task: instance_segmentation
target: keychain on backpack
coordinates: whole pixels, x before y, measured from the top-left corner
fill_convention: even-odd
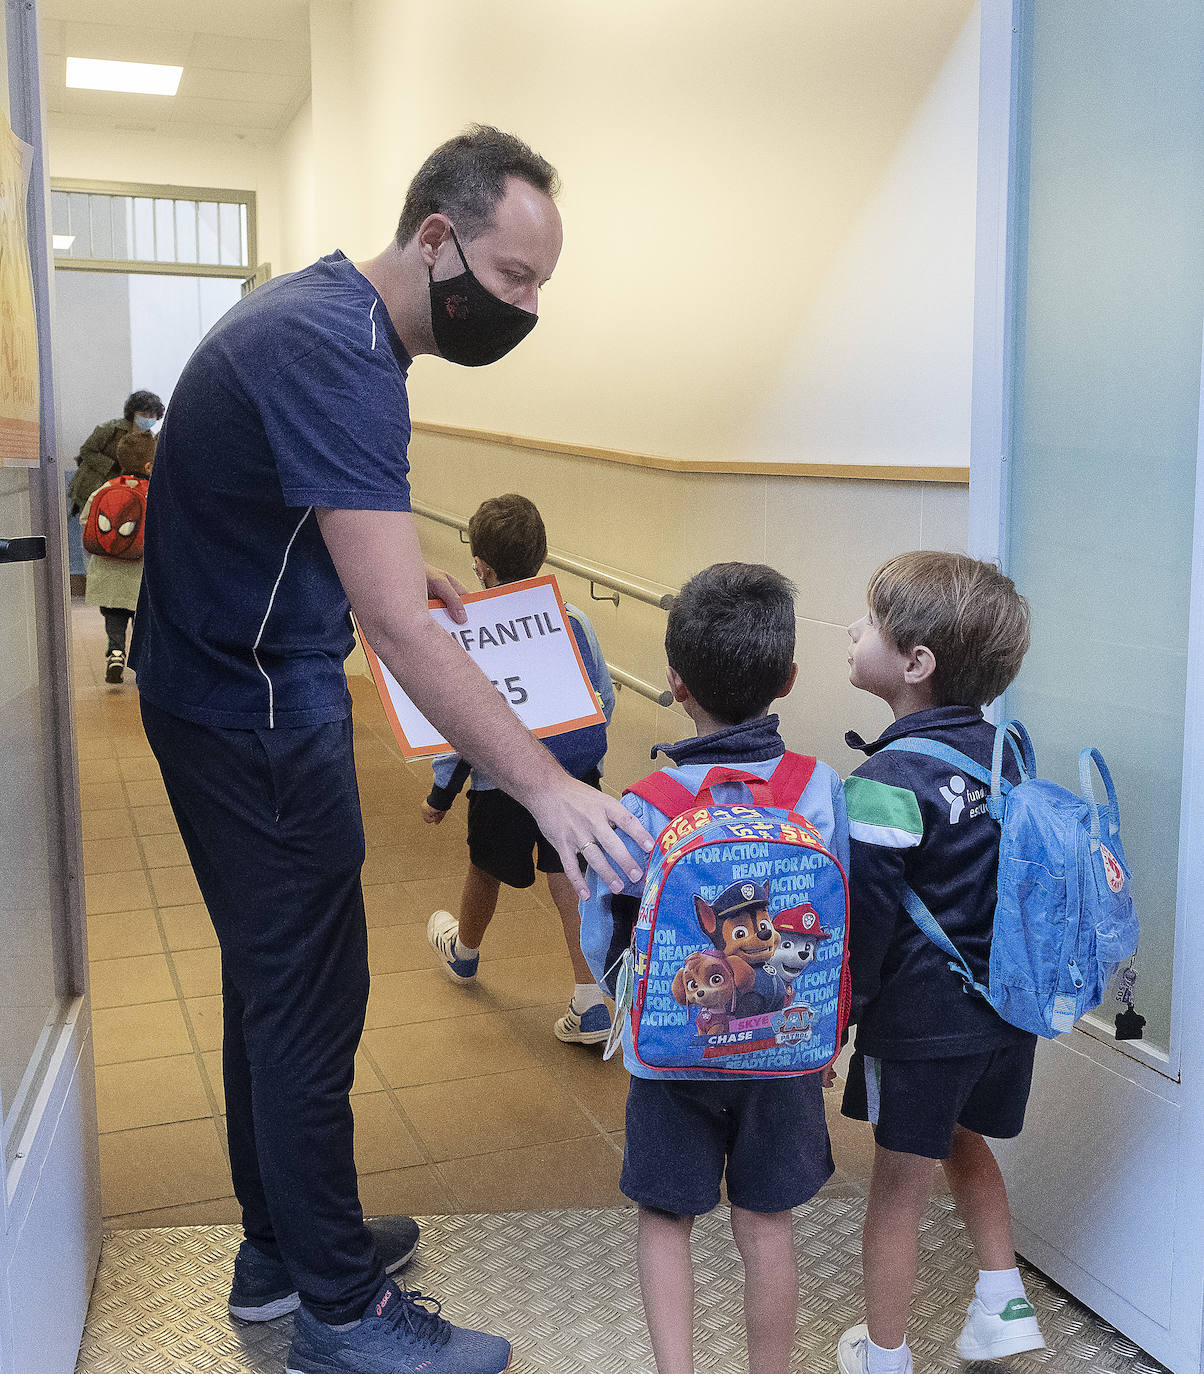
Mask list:
[[[1146,1021],[1134,1008],[1134,988],[1138,977],[1132,959],[1119,976],[1115,997],[1125,1008],[1115,1016],[1116,1040],[1139,1040],[1143,1038],[1143,1031]]]
[[[614,1003],[615,1009],[610,1032],[603,1051],[603,1059],[608,1060],[616,1051],[621,1043],[623,1027],[634,1000],[635,978],[634,969],[635,953],[633,948],[628,947],[620,958],[616,978]]]

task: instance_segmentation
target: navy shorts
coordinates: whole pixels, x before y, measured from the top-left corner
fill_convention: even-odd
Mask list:
[[[734,1206],[766,1214],[791,1210],[812,1198],[834,1170],[819,1074],[794,1077],[759,1080],[655,1080],[632,1077],[626,1108],[626,1137],[620,1186],[623,1193],[641,1206],[683,1216],[696,1216],[711,1211],[720,1201],[720,1185],[726,1173],[728,1199]]]
[[[943,1160],[951,1154],[955,1125],[991,1138],[1005,1139],[1017,1136],[1022,1130],[1034,1063],[1035,1036],[985,1053],[941,1059],[880,1060],[855,1052],[851,1061],[842,1104],[842,1115],[872,1123],[877,1144],[888,1150]]]
[[[467,827],[470,859],[473,865],[502,883],[515,888],[525,888],[534,885],[536,869],[547,874],[563,872],[563,866],[556,850],[543,835],[530,812],[501,789],[469,790]],[[600,789],[600,773],[595,769],[578,779]]]

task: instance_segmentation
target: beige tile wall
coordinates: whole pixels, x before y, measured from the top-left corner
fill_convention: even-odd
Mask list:
[[[642,583],[672,591],[700,567],[721,560],[765,561],[779,568],[797,583],[799,685],[780,707],[788,745],[818,755],[844,774],[855,762],[842,737],[850,727],[871,738],[890,718],[883,704],[852,689],[847,682],[845,626],[862,613],[867,578],[880,561],[896,552],[917,547],[965,549],[968,492],[961,486],[920,483],[675,473],[445,436],[416,434],[410,450],[414,499],[467,519],[481,499],[508,491],[521,491],[540,505],[552,549],[610,569]],[[664,612],[624,596],[617,608],[607,601],[591,601],[588,584],[570,574],[557,573],[564,596],[589,614],[609,662],[658,687],[664,684]],[[648,752],[652,742],[680,738],[693,728],[679,708],[663,709],[629,691],[621,691],[610,733],[606,783],[615,791],[648,771]],[[421,518],[418,525],[427,557],[474,586],[468,550],[454,530]]]

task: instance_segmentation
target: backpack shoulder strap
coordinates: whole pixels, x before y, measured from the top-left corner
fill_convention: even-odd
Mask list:
[[[950,957],[949,968],[962,978],[966,991],[972,990],[990,1002],[988,990],[974,980],[972,973],[963,957],[923,902],[910,886],[904,885],[902,892],[903,905],[909,917],[925,937]]]
[[[769,781],[773,794],[775,805],[783,809],[792,810],[809,784],[816,768],[817,760],[814,756],[806,756],[787,751],[783,755]]]
[[[696,803],[696,795],[662,769],[623,790],[625,794],[633,794],[646,801],[671,819],[689,809]]]
[[[880,752],[895,751],[925,755],[940,760],[990,786],[992,779],[992,770],[978,763],[963,752],[941,742],[921,737],[908,736],[890,741]],[[1010,786],[1005,779],[1002,783],[1003,790],[1008,790]]]

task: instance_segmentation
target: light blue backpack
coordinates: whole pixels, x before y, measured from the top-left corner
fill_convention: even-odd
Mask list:
[[[904,907],[923,934],[950,957],[950,967],[1008,1023],[1048,1038],[1071,1030],[1076,1020],[1099,1005],[1118,966],[1136,952],[1139,932],[1120,835],[1118,799],[1110,773],[1100,751],[1087,747],[1078,756],[1082,796],[1036,776],[1035,752],[1029,735],[1021,723],[1013,720],[997,727],[991,771],[954,748],[932,740],[910,737],[893,741],[884,748],[937,757],[991,787],[988,812],[1001,826],[997,892],[987,987],[977,983],[965,961],[917,894],[905,888]],[[1021,781],[1013,786],[1001,777],[1005,738],[1016,759]],[[1096,800],[1090,775],[1093,761],[1105,786],[1107,801],[1102,807]]]

